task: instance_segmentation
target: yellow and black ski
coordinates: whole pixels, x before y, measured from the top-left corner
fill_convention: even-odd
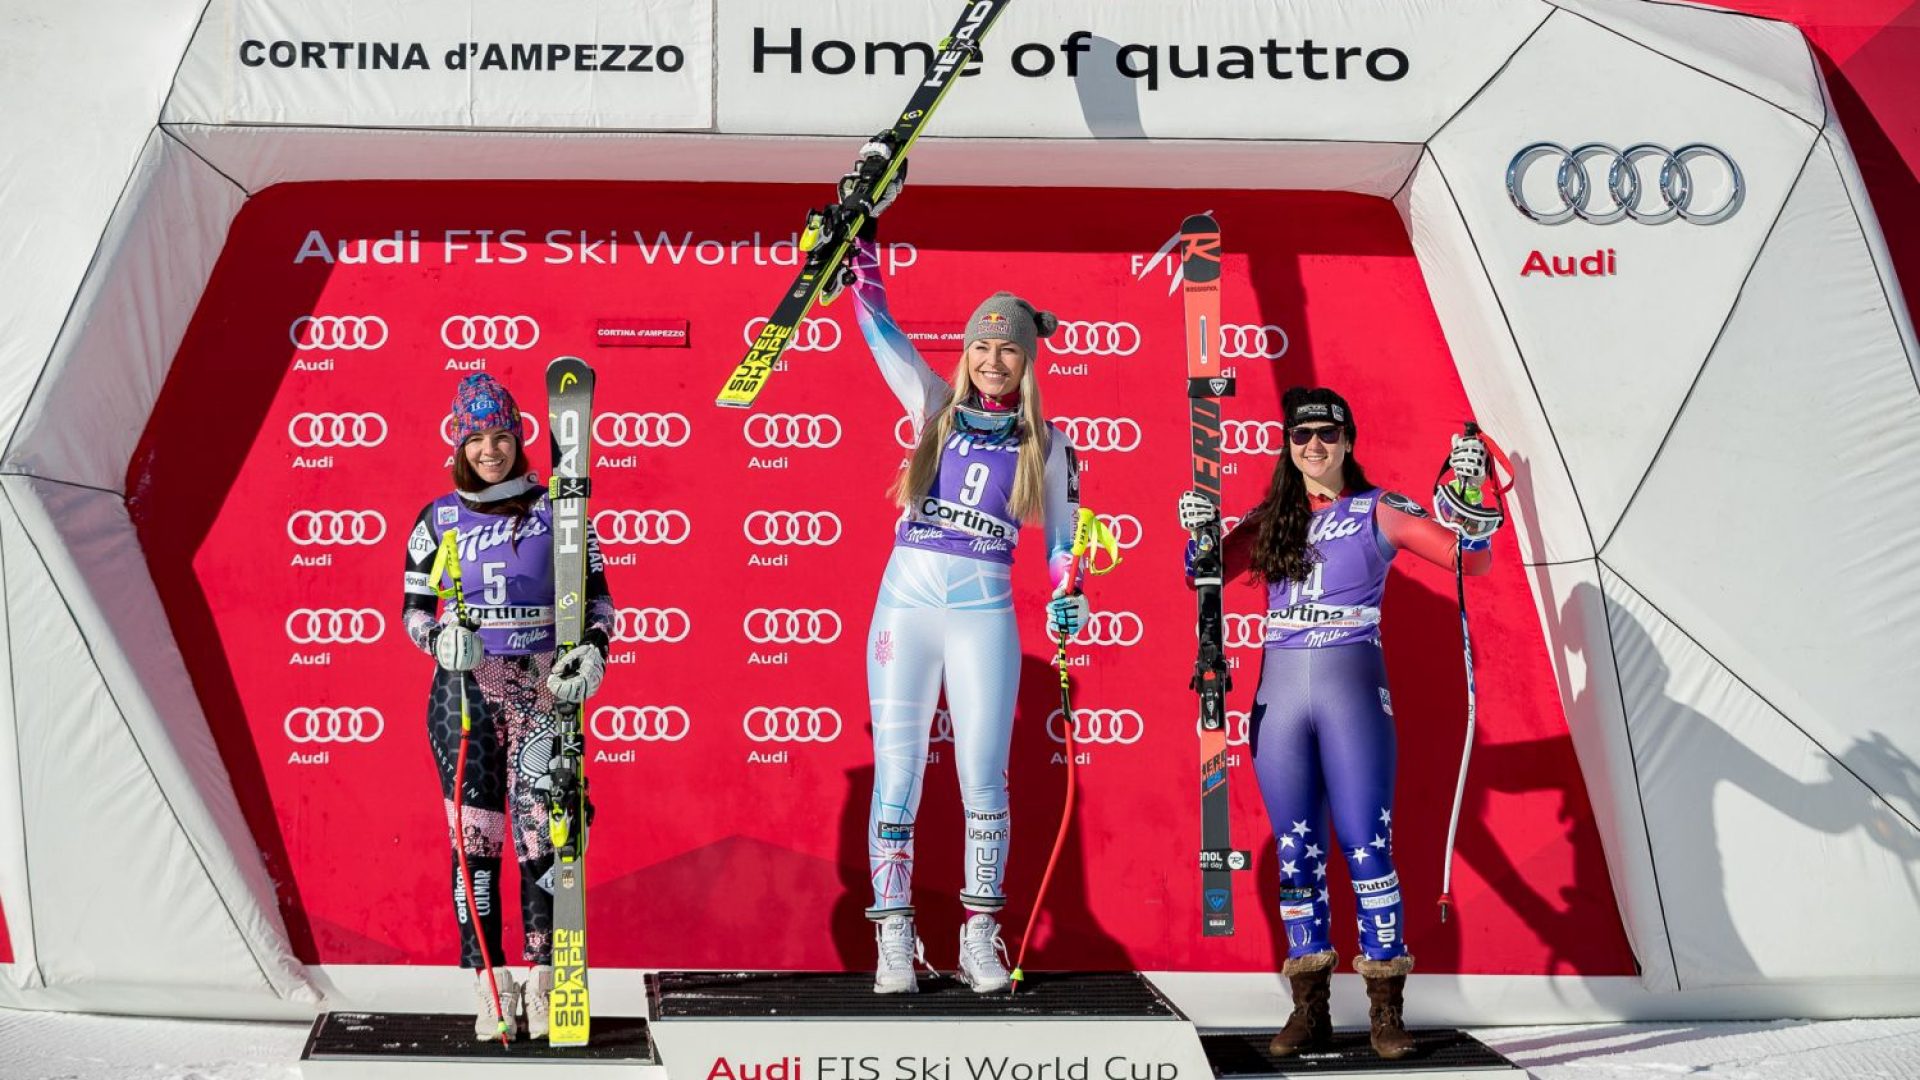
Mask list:
[[[945,96],[958,81],[964,68],[979,56],[981,39],[1011,0],[966,0],[965,9],[894,125],[873,140],[889,145],[890,156],[863,158],[858,181],[843,188],[839,202],[811,211],[799,245],[807,256],[794,283],[773,312],[746,355],[730,375],[715,404],[746,409],[754,403],[797,327],[815,303],[831,303],[848,281],[845,258],[870,215],[873,203],[904,168],[908,152]]]

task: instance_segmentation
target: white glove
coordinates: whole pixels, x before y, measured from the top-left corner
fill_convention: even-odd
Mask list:
[[[1487,477],[1487,452],[1484,444],[1478,437],[1456,434],[1452,436],[1452,444],[1448,464],[1458,483],[1467,487],[1478,487]]]
[[[576,646],[557,659],[547,681],[547,686],[557,700],[579,705],[597,691],[604,677],[605,663],[597,647],[589,643]]]
[[[483,645],[474,631],[456,622],[443,623],[435,632],[431,644],[438,665],[444,670],[451,672],[467,672],[476,667],[485,654]]]
[[[1090,620],[1090,605],[1084,594],[1076,593],[1068,595],[1055,595],[1047,607],[1047,625],[1050,638],[1059,641],[1073,636]]]
[[[1218,520],[1218,510],[1211,501],[1196,491],[1186,491],[1179,496],[1178,509],[1181,525],[1185,531],[1194,532],[1204,528]]]

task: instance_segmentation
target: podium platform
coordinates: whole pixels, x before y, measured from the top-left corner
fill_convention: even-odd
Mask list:
[[[1466,1032],[1450,1029],[1409,1029],[1417,1044],[1412,1055],[1395,1062],[1384,1062],[1373,1053],[1366,1031],[1337,1031],[1330,1049],[1277,1060],[1265,1051],[1277,1028],[1203,1032],[1199,1036],[1216,1080],[1266,1080],[1276,1078],[1338,1076],[1346,1080],[1359,1077],[1408,1076],[1428,1080],[1459,1077],[1489,1080],[1503,1075],[1524,1076],[1525,1072]]]
[[[300,1071],[303,1080],[445,1080],[480,1077],[484,1080],[543,1080],[552,1076],[587,1080],[668,1080],[656,1053],[647,1020],[636,1017],[594,1017],[590,1046],[557,1049],[542,1041],[516,1041],[504,1046],[496,1040],[475,1041],[472,1013],[324,1013],[316,1021],[301,1055]]]
[[[1329,1051],[1275,1061],[1264,1052],[1273,1030],[1202,1031],[1150,980],[1136,973],[1034,973],[1016,993],[977,994],[948,976],[924,976],[916,994],[874,995],[866,973],[662,972],[646,977],[647,1018],[595,1016],[591,1046],[562,1050],[531,1042],[475,1042],[468,1014],[330,1013],[317,1020],[301,1064],[304,1080],[571,1077],[581,1080],[1207,1080],[1236,1080],[1337,1075],[1348,1078],[1411,1075],[1427,1080],[1522,1073],[1465,1033],[1449,1030],[1416,1031],[1417,1053],[1399,1062],[1385,1063],[1372,1054],[1364,1032],[1340,1032]]]

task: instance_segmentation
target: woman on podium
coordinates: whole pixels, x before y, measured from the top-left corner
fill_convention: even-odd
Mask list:
[[[1353,453],[1357,429],[1347,401],[1329,389],[1294,387],[1282,397],[1287,453],[1277,465],[1266,497],[1224,539],[1225,576],[1229,581],[1251,570],[1266,584],[1268,601],[1261,675],[1248,733],[1256,775],[1277,841],[1281,875],[1281,913],[1289,950],[1282,971],[1290,980],[1295,1008],[1269,1048],[1278,1057],[1327,1046],[1332,1036],[1328,992],[1337,956],[1330,943],[1329,868],[1343,863],[1357,898],[1360,952],[1353,966],[1367,981],[1373,1049],[1383,1058],[1402,1058],[1415,1047],[1400,1018],[1405,977],[1412,970],[1392,849],[1396,735],[1380,642],[1381,604],[1389,565],[1402,550],[1451,569],[1457,556],[1466,574],[1484,574],[1491,565],[1491,536],[1501,523],[1497,510],[1434,521],[1414,499],[1372,485]],[[1486,474],[1486,451],[1480,440],[1456,435],[1448,461],[1459,483],[1475,486]],[[1211,524],[1217,512],[1208,500],[1191,491],[1180,499],[1181,526],[1191,531]]]

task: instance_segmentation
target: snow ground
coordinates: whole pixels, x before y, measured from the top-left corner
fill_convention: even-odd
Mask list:
[[[1540,1080],[1661,1080],[1682,1076],[1729,1080],[1842,1080],[1920,1077],[1920,1018],[1871,1020],[1616,1024],[1475,1030],[1475,1034]],[[0,1080],[298,1080],[298,1059],[308,1028],[306,1024],[204,1022],[24,1012],[0,1010]]]

